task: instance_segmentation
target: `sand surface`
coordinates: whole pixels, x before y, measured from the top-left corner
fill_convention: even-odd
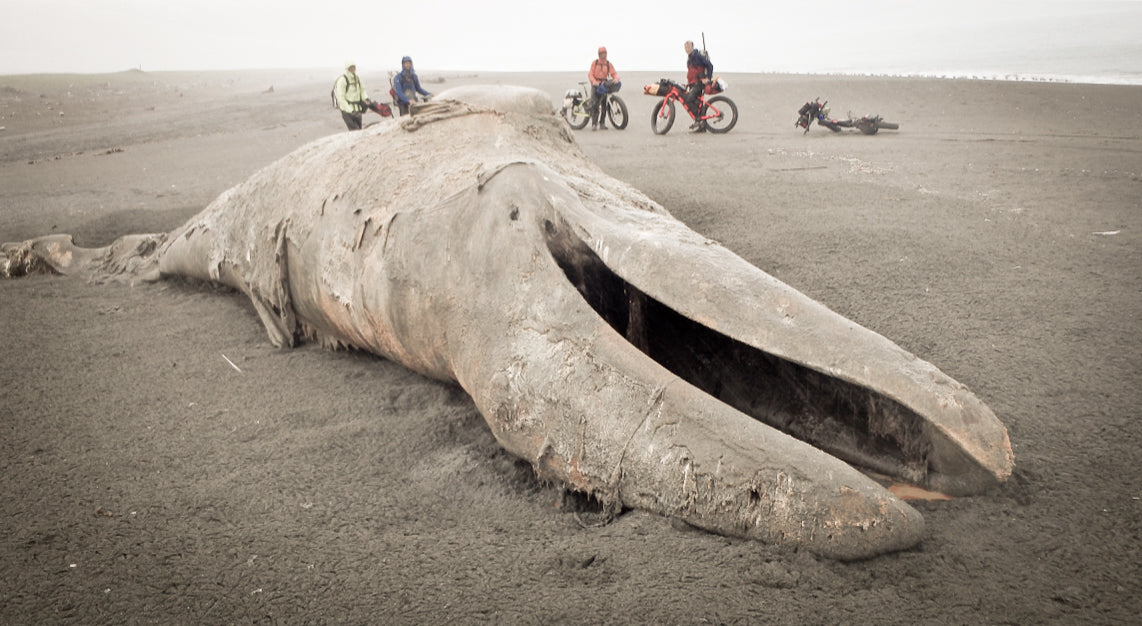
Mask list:
[[[232,292],[179,282],[131,287],[44,276],[0,282],[0,572],[0,623],[900,623],[1132,623],[1142,610],[1142,133],[1136,120],[1142,87],[938,80],[728,75],[742,120],[728,136],[689,135],[683,124],[662,138],[649,131],[651,100],[639,88],[660,74],[624,75],[632,119],[628,130],[576,134],[584,148],[605,170],[643,190],[692,227],[840,313],[890,338],[972,388],[1008,426],[1018,466],[1010,483],[984,496],[915,504],[927,519],[927,536],[917,549],[852,564],[707,533],[636,511],[599,526],[589,505],[567,495],[500,450],[465,393],[378,358],[305,346],[291,351],[272,348],[249,302]],[[0,242],[65,231],[85,246],[102,246],[121,234],[172,230],[227,188],[309,140],[344,130],[328,96],[336,71],[0,76]],[[833,114],[878,112],[901,129],[870,136],[794,129],[795,110],[818,95],[831,101]],[[559,97],[582,78],[570,74],[449,76],[429,90],[476,82],[532,85]],[[384,74],[363,75],[376,96]]]

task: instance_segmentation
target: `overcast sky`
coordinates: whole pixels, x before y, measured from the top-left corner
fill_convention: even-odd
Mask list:
[[[990,58],[1071,49],[1087,54],[1102,41],[1127,48],[1107,54],[1113,58],[1142,57],[1142,0],[960,0],[821,0],[817,2],[630,0],[572,2],[488,0],[319,2],[290,0],[0,0],[0,73],[93,72],[268,68],[340,68],[345,59],[353,58],[364,72],[397,68],[401,55],[412,55],[419,69],[491,71],[536,70],[550,71],[583,70],[604,44],[619,71],[678,69],[684,64],[682,42],[704,36],[719,72],[820,71],[867,67],[882,73],[885,65],[947,64],[949,58],[962,58],[967,65]],[[1142,58],[1127,58],[1127,63],[1142,71]]]

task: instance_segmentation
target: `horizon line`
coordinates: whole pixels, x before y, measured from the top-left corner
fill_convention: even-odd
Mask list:
[[[971,80],[1073,84],[1087,84],[1133,86],[1142,86],[1142,76],[1102,75],[1083,75],[1007,72],[974,73],[962,71],[903,72],[836,70],[788,70],[770,69],[755,71],[727,71],[718,73],[729,75],[820,76],[834,76],[875,78]],[[329,72],[331,68],[323,66],[297,67],[271,67],[145,70],[138,66],[114,71],[59,71],[21,72],[0,74],[0,78],[40,76],[107,76],[132,73],[149,74],[239,73],[274,72]],[[527,69],[507,70],[490,70],[417,68],[418,74],[459,74],[463,76],[477,76],[482,73],[491,74],[532,74],[581,73],[580,70]],[[655,69],[632,69],[623,73],[640,73],[663,72],[670,74],[681,73],[675,70]],[[362,74],[384,73],[390,70],[374,70]]]

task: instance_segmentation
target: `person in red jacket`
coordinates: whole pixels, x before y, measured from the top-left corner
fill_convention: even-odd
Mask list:
[[[704,113],[698,108],[699,98],[706,86],[713,78],[713,66],[705,54],[695,49],[693,41],[685,41],[684,48],[687,54],[687,92],[685,96],[686,105],[699,119],[690,127],[691,131],[701,132],[705,130],[705,124],[699,117]]]
[[[620,79],[614,67],[607,58],[607,51],[605,47],[598,47],[598,58],[593,61],[588,72],[588,76],[591,86],[592,92],[588,107],[591,112],[593,130],[599,129],[606,130],[606,94],[618,91],[621,85]]]

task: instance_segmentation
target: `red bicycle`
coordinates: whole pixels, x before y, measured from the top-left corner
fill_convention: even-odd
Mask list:
[[[652,115],[652,128],[655,133],[661,135],[667,133],[673,126],[676,116],[676,102],[680,104],[683,110],[696,122],[703,122],[706,129],[713,133],[727,133],[735,126],[738,119],[738,112],[735,102],[723,95],[715,95],[725,90],[725,82],[718,78],[711,83],[699,97],[698,108],[700,114],[690,109],[685,98],[686,86],[670,79],[661,79],[658,84],[644,86],[644,94],[654,96],[661,96],[662,100],[654,107]]]

